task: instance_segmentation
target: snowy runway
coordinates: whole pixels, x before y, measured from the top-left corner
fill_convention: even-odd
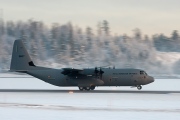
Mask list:
[[[57,87],[47,84],[34,78],[0,78],[0,120],[19,120],[23,119],[30,120],[66,120],[83,119],[90,120],[94,119],[99,120],[103,119],[104,120],[112,119],[131,120],[131,119],[136,120],[151,120],[168,119],[175,120],[180,119],[180,80],[176,79],[158,79],[152,84],[145,86],[143,86],[143,90],[139,91],[135,88],[123,87],[97,87],[95,91],[79,91],[78,88],[68,87],[70,88]]]

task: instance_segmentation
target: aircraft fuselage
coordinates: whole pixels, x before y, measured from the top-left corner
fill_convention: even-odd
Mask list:
[[[143,70],[137,69],[118,69],[102,68],[102,69],[104,72],[101,79],[97,76],[90,74],[85,75],[80,73],[70,75],[70,76],[62,74],[63,69],[54,69],[46,68],[48,69],[43,68],[42,70],[41,68],[36,70],[31,70],[27,71],[27,74],[31,75],[44,81],[53,85],[60,86],[84,86],[82,87],[94,85],[97,86],[130,86],[145,85],[150,83],[154,81],[154,79],[150,76],[146,74]],[[85,70],[94,71],[93,67],[92,69],[83,69]],[[141,72],[144,72],[142,75]]]

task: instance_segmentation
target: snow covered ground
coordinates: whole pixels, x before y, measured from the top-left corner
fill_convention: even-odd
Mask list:
[[[18,77],[16,76],[9,76],[9,78],[2,78],[5,76],[0,74],[0,120],[72,120],[83,119],[90,120],[94,119],[99,120],[119,119],[124,120],[152,120],[167,119],[176,120],[180,119],[180,79],[158,79],[153,83],[143,87],[143,88],[140,92],[136,88],[122,87],[97,87],[95,91],[85,92],[81,92],[76,88],[70,87],[66,88],[53,86],[43,82],[43,81],[27,76],[24,78],[10,78],[13,77]]]

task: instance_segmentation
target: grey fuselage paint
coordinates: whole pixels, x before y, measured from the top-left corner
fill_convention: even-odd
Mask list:
[[[116,69],[102,68],[102,69],[104,72],[101,80],[100,78],[96,76],[92,76],[79,74],[72,75],[70,76],[62,74],[63,69],[55,69],[39,67],[36,67],[36,70],[28,70],[26,73],[53,85],[58,86],[67,86],[65,87],[74,86],[89,86],[93,85],[98,86],[128,86],[145,85],[150,83],[154,81],[148,79],[152,76],[150,76],[146,74],[139,74],[141,73],[139,72],[144,70],[136,69]],[[87,70],[92,71],[95,69],[91,68],[93,69],[89,69]]]

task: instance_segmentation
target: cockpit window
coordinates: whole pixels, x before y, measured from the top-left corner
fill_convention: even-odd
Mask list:
[[[143,71],[140,71],[140,74],[142,75],[144,75],[142,74],[147,75],[147,73]]]

